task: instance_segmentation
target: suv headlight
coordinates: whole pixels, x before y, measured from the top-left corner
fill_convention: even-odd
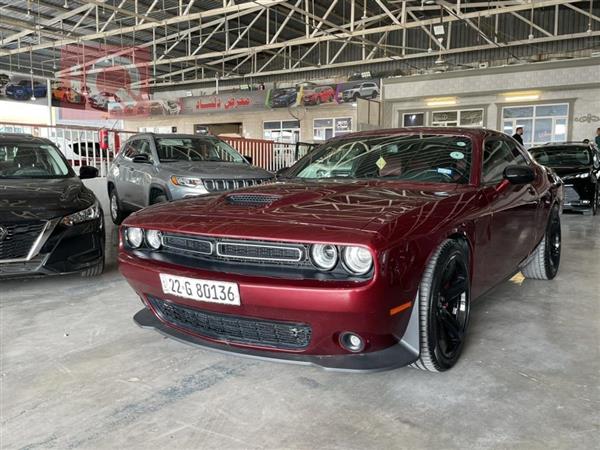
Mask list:
[[[96,219],[100,216],[100,208],[98,202],[95,202],[93,205],[83,210],[69,215],[64,217],[61,222],[63,225],[70,226],[80,223]]]
[[[171,181],[174,185],[181,186],[189,187],[198,188],[204,187],[202,180],[199,178],[193,177],[179,176],[171,175]]]

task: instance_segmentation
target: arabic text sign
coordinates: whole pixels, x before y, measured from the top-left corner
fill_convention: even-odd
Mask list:
[[[228,93],[216,95],[199,97],[189,97],[182,99],[184,104],[183,108],[185,113],[196,113],[227,112],[253,111],[265,108],[265,95],[264,91],[258,91],[254,92],[240,92]]]

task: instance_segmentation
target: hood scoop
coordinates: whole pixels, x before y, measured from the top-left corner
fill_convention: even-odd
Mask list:
[[[238,194],[230,194],[226,196],[226,200],[227,204],[236,206],[257,207],[262,207],[267,206],[280,199],[281,197],[277,195],[262,194],[248,193],[242,193]]]

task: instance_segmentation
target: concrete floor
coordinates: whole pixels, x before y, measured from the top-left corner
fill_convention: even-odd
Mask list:
[[[600,288],[600,217],[563,216],[564,248],[560,274],[555,281],[506,282],[473,306],[469,341],[460,363],[450,372],[432,375],[408,368],[376,374],[339,374],[313,368],[256,361],[186,346],[134,325],[131,318],[142,305],[112,265],[102,277],[91,282],[77,277],[2,282],[0,295],[1,359],[1,448],[211,448],[228,449],[341,448],[348,449],[449,448],[597,449],[599,432]]]

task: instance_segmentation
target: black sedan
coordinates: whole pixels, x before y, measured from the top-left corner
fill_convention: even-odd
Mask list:
[[[84,186],[80,179],[97,177],[97,169],[86,166],[81,167],[78,178],[58,148],[49,140],[21,134],[0,134],[0,278],[18,276],[62,274],[79,272],[84,276],[98,276],[104,269],[104,226],[102,210],[93,192]]]
[[[564,209],[578,211],[591,211],[593,215],[596,215],[600,206],[600,155],[597,148],[591,144],[581,143],[558,143],[554,144],[548,144],[530,149],[530,152],[537,162],[553,169],[563,181],[565,194]]]

